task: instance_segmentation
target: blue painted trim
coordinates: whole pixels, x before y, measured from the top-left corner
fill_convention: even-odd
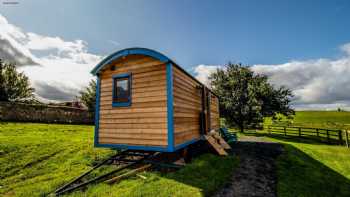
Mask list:
[[[183,143],[176,146],[172,152],[174,152],[185,147],[198,141],[202,139],[200,138],[196,138],[198,139],[193,139],[189,141]]]
[[[112,102],[112,107],[129,107],[131,104],[131,102],[129,101],[127,102]]]
[[[159,60],[163,62],[173,62],[175,66],[185,73],[187,75],[200,84],[204,86],[201,82],[190,74],[184,69],[176,64],[174,61],[162,54],[154,50],[143,48],[133,47],[135,48],[129,48],[118,51],[108,56],[95,66],[91,72],[91,74],[96,75],[99,73],[101,69],[113,61],[121,57],[122,57],[133,54],[145,55],[150,56]],[[213,93],[216,97],[217,95],[209,89],[209,91]]]
[[[168,152],[168,149],[166,147],[152,146],[140,146],[136,145],[118,144],[97,144],[96,148],[97,147],[103,147],[108,148],[121,149],[138,150],[153,151],[164,152]]]
[[[123,78],[128,77],[132,74],[128,73],[124,73],[120,74],[112,75],[112,78]]]
[[[95,124],[94,141],[94,146],[97,147],[98,145],[98,140],[99,124],[99,117],[100,109],[99,111],[100,103],[100,77],[97,77],[96,88],[96,95],[95,112]]]
[[[124,73],[122,74],[113,75],[112,78],[113,80],[112,85],[112,107],[127,107],[131,105],[132,91],[132,77],[131,73]],[[117,79],[118,78],[129,78],[129,90],[130,92],[129,97],[127,102],[116,102],[114,101],[115,91],[115,79]]]
[[[167,130],[168,140],[168,150],[169,152],[173,152],[174,150],[174,126],[173,122],[174,118],[173,109],[173,68],[172,63],[168,62],[166,66],[166,70],[167,88],[167,124],[168,132]]]
[[[102,68],[118,58],[123,57],[129,55],[136,54],[149,56],[157,59],[162,62],[166,62],[171,61],[169,58],[162,54],[156,51],[150,49],[142,48],[127,48],[129,49],[124,49],[116,52],[110,55],[104,59],[97,65],[95,67],[91,72],[91,74],[96,75]]]

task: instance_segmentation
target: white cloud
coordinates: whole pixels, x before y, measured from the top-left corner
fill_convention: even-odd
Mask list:
[[[90,73],[91,69],[100,61],[102,57],[88,52],[87,49],[87,43],[81,40],[67,41],[59,37],[53,37],[36,34],[37,33],[26,32],[19,28],[8,22],[6,18],[0,15],[0,43],[8,44],[4,47],[0,47],[0,55],[6,54],[6,58],[18,61],[20,53],[25,58],[30,59],[27,61],[23,61],[18,65],[26,65],[19,67],[19,70],[24,72],[29,78],[33,86],[37,89],[36,94],[44,100],[70,100],[74,98],[83,87],[87,85],[89,80],[93,78]],[[32,64],[40,64],[35,66]],[[56,87],[55,91],[52,87]],[[57,94],[53,93],[57,90]],[[63,95],[65,96],[59,96],[59,94]]]
[[[339,48],[348,55],[350,56],[350,43],[348,43],[343,45]]]
[[[256,72],[269,76],[269,81],[276,86],[280,86],[283,85],[293,90],[295,97],[293,102],[293,106],[298,109],[334,109],[338,107],[350,109],[350,42],[341,46],[340,49],[346,54],[340,58],[334,59],[321,58],[315,60],[293,61],[282,64],[274,65],[255,65],[250,68]],[[207,76],[214,70],[213,66],[200,65],[195,68],[196,77],[202,81],[207,83]]]
[[[7,19],[0,14],[0,52],[1,56],[6,58],[10,61],[14,61],[14,57],[16,57],[16,62],[20,65],[27,64],[25,63],[30,63],[35,64],[36,60],[36,59],[27,48],[23,46],[23,42],[25,42],[26,38],[25,32],[24,34],[21,30],[21,29],[9,23],[8,23]]]
[[[195,76],[199,81],[208,86],[209,86],[209,82],[208,77],[209,77],[211,73],[215,72],[215,71],[222,66],[218,65],[204,65],[203,64],[196,66],[194,69]]]

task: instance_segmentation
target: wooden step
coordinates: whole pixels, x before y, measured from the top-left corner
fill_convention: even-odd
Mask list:
[[[224,149],[229,150],[231,149],[231,147],[220,135],[216,132],[214,133],[212,133],[212,135],[219,143]]]
[[[209,135],[205,135],[205,138],[207,141],[214,149],[219,155],[224,156],[228,155],[228,154],[222,146],[218,143],[217,144],[217,140],[214,137]]]

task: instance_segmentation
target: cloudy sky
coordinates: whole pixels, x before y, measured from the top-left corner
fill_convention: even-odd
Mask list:
[[[160,51],[171,58],[202,81],[206,83],[208,74],[229,61],[250,65],[254,71],[268,75],[272,84],[277,86],[284,85],[292,89],[295,95],[293,106],[298,109],[333,109],[339,107],[350,109],[350,2],[341,0],[313,2],[315,1],[221,1],[214,4],[210,1],[189,1],[183,0],[167,2],[157,0],[149,1],[90,1],[76,0],[46,1],[42,0],[32,1],[16,0],[14,4],[7,4],[8,0],[0,0],[0,55],[2,59],[16,62],[20,70],[27,74],[36,90],[36,95],[44,101],[63,101],[72,100],[81,88],[85,86],[92,77],[89,72],[103,57],[117,50],[136,46],[150,48]]]

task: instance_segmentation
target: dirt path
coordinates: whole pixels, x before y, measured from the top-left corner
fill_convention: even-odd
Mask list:
[[[254,137],[248,136],[240,139],[233,147],[233,154],[239,157],[240,163],[238,167],[234,172],[230,181],[226,186],[213,196],[218,197],[226,196],[245,197],[250,197],[257,196],[272,197],[276,196],[276,184],[277,182],[275,161],[278,155],[282,154],[283,148],[281,144],[263,141],[263,139],[259,137]]]

